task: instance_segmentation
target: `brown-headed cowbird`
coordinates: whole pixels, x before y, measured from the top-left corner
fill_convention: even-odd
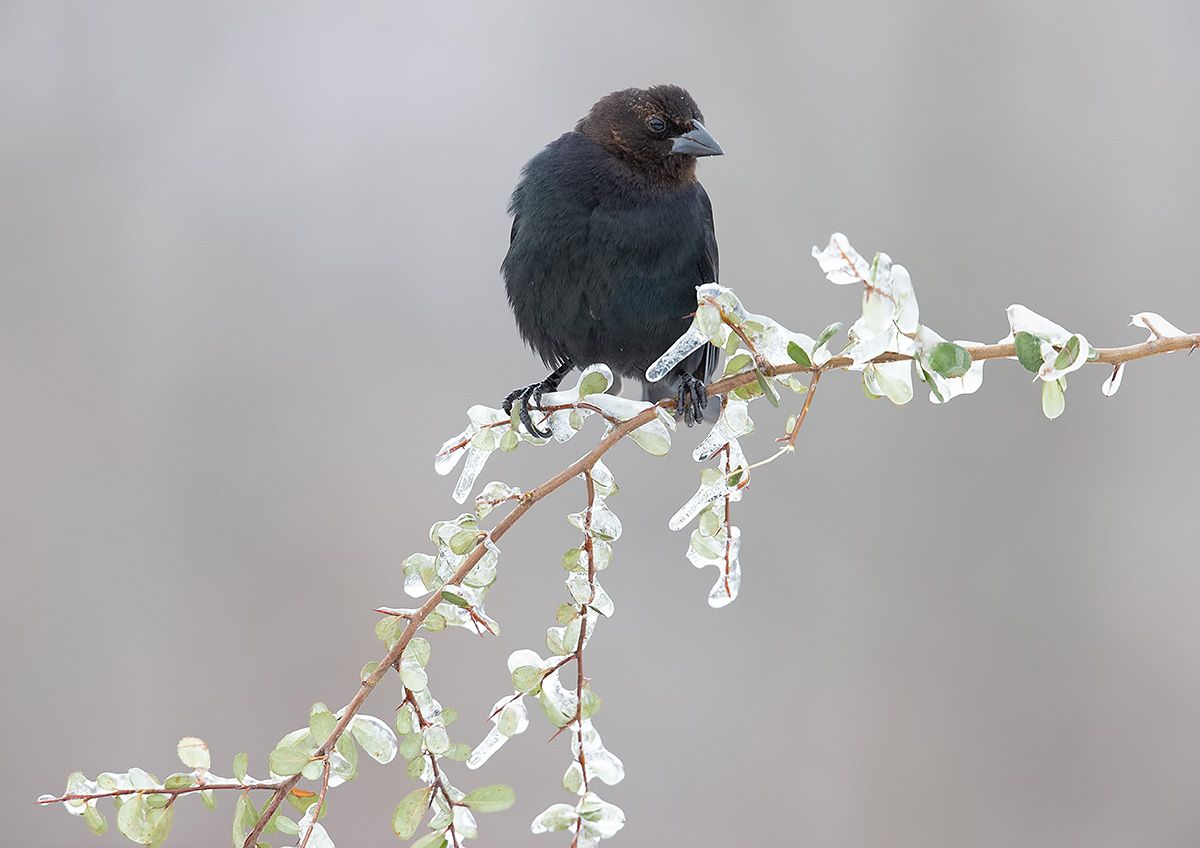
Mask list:
[[[503,402],[508,413],[519,399],[521,420],[531,433],[545,437],[529,417],[529,408],[538,408],[542,393],[553,391],[572,367],[604,362],[619,376],[645,381],[645,369],[685,331],[696,308],[696,286],[718,280],[718,255],[710,200],[696,177],[696,157],[724,153],[705,128],[699,107],[687,91],[673,84],[613,92],[598,101],[572,131],[552,142],[527,164],[509,203],[513,219],[509,249],[502,266],[509,301],[522,336],[553,372],[541,382],[515,390]],[[661,382],[644,386],[647,400],[677,397],[677,411],[691,425],[702,417],[708,401],[704,387],[720,353],[708,344],[682,362]]]

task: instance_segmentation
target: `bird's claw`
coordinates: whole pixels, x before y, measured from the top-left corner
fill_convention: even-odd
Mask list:
[[[502,407],[506,414],[511,416],[514,403],[520,400],[519,419],[529,433],[537,438],[548,439],[553,435],[549,429],[543,430],[534,424],[530,415],[530,409],[541,410],[541,401],[545,393],[557,390],[563,376],[570,368],[569,363],[565,363],[540,382],[513,390],[502,402]]]
[[[676,416],[682,416],[686,424],[690,427],[703,420],[703,416],[709,400],[707,389],[703,381],[696,378],[686,372],[682,377],[676,400]]]

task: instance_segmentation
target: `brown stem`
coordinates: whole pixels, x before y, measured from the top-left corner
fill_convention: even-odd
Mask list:
[[[321,814],[329,786],[330,770],[331,768],[329,758],[325,758],[322,780],[322,784],[312,819],[312,823],[299,844],[298,848],[306,848],[312,832]]]
[[[164,795],[177,796],[207,790],[278,790],[285,781],[273,782],[203,784],[171,789],[140,789],[134,788],[114,790],[91,794],[70,793],[55,798],[38,799],[36,803],[44,805],[80,800],[88,801],[130,795]]]

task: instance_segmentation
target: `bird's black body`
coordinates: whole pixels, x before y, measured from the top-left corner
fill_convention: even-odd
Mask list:
[[[695,154],[674,152],[702,133],[712,153],[721,151],[704,129],[694,102],[681,88],[663,85],[654,89],[617,92],[599,102],[574,130],[553,141],[527,164],[510,203],[513,220],[510,246],[502,267],[508,298],[522,336],[550,368],[604,362],[617,374],[643,381],[646,369],[686,330],[696,307],[696,286],[717,280],[718,261],[711,202],[694,174]],[[716,363],[717,350],[706,345],[661,382],[646,388],[652,400],[673,396],[685,386],[696,395],[696,382],[706,382]],[[656,134],[651,118],[670,125]],[[552,388],[566,372],[565,368],[543,388]]]
[[[702,186],[694,181],[668,186],[643,184],[632,178],[628,166],[579,133],[568,133],[554,141],[528,164],[512,199],[513,222],[511,245],[503,265],[508,296],[523,337],[551,368],[566,360],[582,365],[603,361],[621,375],[643,379],[646,368],[685,331],[696,308],[696,286],[716,280],[717,255],[710,202]]]

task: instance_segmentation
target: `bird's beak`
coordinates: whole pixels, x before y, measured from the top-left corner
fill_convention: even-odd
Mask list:
[[[697,156],[723,155],[723,150],[719,144],[699,121],[693,119],[692,123],[693,129],[686,133],[674,138],[671,152],[681,154]]]

